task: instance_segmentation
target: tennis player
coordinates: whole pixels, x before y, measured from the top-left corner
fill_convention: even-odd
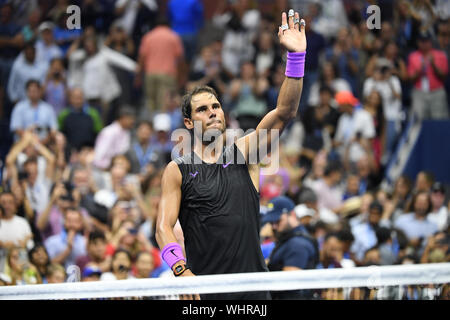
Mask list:
[[[288,14],[282,13],[282,24],[279,28],[278,35],[281,45],[287,50],[286,77],[280,90],[276,108],[268,113],[261,121],[255,131],[238,139],[232,144],[225,146],[225,139],[214,139],[215,149],[211,152],[204,152],[212,141],[203,141],[207,131],[216,131],[225,136],[225,116],[214,90],[205,86],[196,88],[184,97],[182,105],[185,127],[192,131],[196,142],[192,152],[170,162],[165,169],[162,180],[162,194],[157,218],[156,239],[162,251],[162,258],[172,269],[176,276],[187,276],[268,271],[260,247],[259,226],[259,166],[248,162],[250,157],[258,153],[259,148],[263,146],[270,151],[271,137],[269,133],[265,139],[258,139],[260,130],[282,130],[296,115],[302,91],[307,42],[305,34],[305,23],[292,8]],[[201,299],[270,299],[270,293],[266,291],[237,293],[201,295]],[[177,240],[173,230],[178,219],[184,234],[185,255]],[[194,122],[201,123],[201,132],[194,130]],[[199,294],[188,298],[199,299]]]

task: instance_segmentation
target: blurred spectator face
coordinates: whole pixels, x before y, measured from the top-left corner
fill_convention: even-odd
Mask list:
[[[12,218],[16,214],[17,210],[16,202],[14,197],[12,194],[8,193],[3,193],[5,194],[0,195],[0,205],[2,206],[3,210],[3,214],[2,218],[8,219]]]
[[[112,160],[112,164],[113,168],[115,166],[122,167],[127,173],[130,169],[130,163],[128,159],[124,155],[120,155],[113,158],[115,159]]]
[[[121,124],[121,126],[125,129],[129,130],[133,128],[135,120],[135,118],[134,116],[126,115],[127,116],[122,116],[119,120]]]
[[[349,37],[349,30],[345,27],[344,27],[339,30],[337,35],[336,40],[338,44],[343,45],[347,44]]]
[[[50,66],[50,74],[52,74],[52,76],[62,76],[62,74],[64,71],[64,67],[62,59],[57,58],[52,60]]]
[[[292,225],[290,221],[292,212],[288,213],[284,213],[280,216],[280,220],[271,223],[273,232],[276,238],[279,238],[281,234],[288,231],[292,229]]]
[[[121,182],[125,177],[127,173],[127,172],[124,166],[118,165],[113,165],[113,167],[111,169],[111,176],[114,182]]]
[[[355,195],[359,193],[359,189],[360,181],[359,177],[356,175],[352,175],[347,178],[347,189],[348,193],[353,194]]]
[[[319,96],[319,106],[330,105],[333,97],[332,93],[328,90],[321,90]]]
[[[0,21],[2,24],[6,24],[10,21],[12,14],[12,9],[13,9],[11,4],[5,4],[1,6],[0,11]]]
[[[445,194],[439,191],[433,191],[431,194],[431,200],[433,208],[437,209],[441,208],[444,204],[445,198]]]
[[[125,235],[120,239],[120,243],[123,245],[127,247],[132,247],[136,240],[137,231],[136,226],[133,222],[128,220],[123,223],[121,228],[125,229],[127,231]]]
[[[430,51],[432,48],[432,43],[430,39],[422,39],[418,41],[418,48],[422,53],[426,53]]]
[[[386,47],[385,50],[385,55],[388,59],[392,59],[396,57],[398,54],[398,47],[395,42],[391,41],[390,41]]]
[[[367,155],[364,155],[359,159],[357,163],[357,167],[358,173],[361,178],[363,178],[367,177],[370,173],[370,164],[369,159]]]
[[[40,246],[34,251],[31,257],[31,261],[36,267],[40,267],[45,266],[49,263],[49,258],[46,251],[44,247]]]
[[[209,46],[204,46],[201,51],[201,55],[202,59],[205,64],[205,66],[209,66],[213,61],[214,56],[213,49]]]
[[[402,198],[406,198],[410,191],[410,187],[408,183],[404,177],[400,177],[397,181],[395,185],[395,189],[394,193],[398,195],[398,196]]]
[[[36,51],[34,46],[30,45],[27,45],[24,50],[24,54],[25,58],[26,59],[28,63],[33,64],[35,60]]]
[[[74,172],[72,181],[74,185],[83,195],[88,193],[89,191],[89,174],[88,170],[84,169],[78,169]]]
[[[37,177],[38,173],[38,167],[36,162],[34,161],[29,161],[31,162],[27,162],[24,166],[24,170],[26,173],[28,177],[27,178],[28,181],[35,181]]]
[[[139,142],[142,143],[148,143],[150,139],[152,134],[152,130],[151,126],[147,123],[141,123],[137,129],[136,134],[136,136]]]
[[[153,270],[154,270],[154,263],[153,258],[151,254],[147,252],[143,252],[141,253],[140,253],[137,260],[136,261],[136,269],[138,278],[148,278]]]
[[[331,237],[330,237],[324,242],[323,247],[325,258],[326,260],[330,261],[334,260],[335,261],[340,261],[343,255],[343,244],[337,237],[333,236]]]
[[[390,40],[394,37],[393,28],[391,23],[387,21],[383,21],[381,25],[381,30],[383,30],[383,32],[381,34],[381,39],[385,42]]]
[[[87,248],[90,256],[96,261],[100,261],[104,259],[106,251],[106,242],[102,239],[98,238],[89,242],[88,246]]]
[[[12,270],[18,273],[22,273],[25,264],[22,260],[21,262],[19,248],[11,248],[10,251],[9,255],[8,260],[9,265]]]
[[[48,28],[48,29],[43,30],[41,33],[42,40],[47,44],[51,44],[53,41],[53,30]]]
[[[365,193],[362,197],[361,205],[360,210],[360,212],[365,213],[367,213],[369,210],[370,204],[373,202],[374,198],[372,194],[370,193]]]
[[[112,269],[114,273],[128,273],[128,270],[129,272],[131,266],[131,262],[128,256],[125,252],[120,252],[115,255],[113,260],[112,263]]]
[[[272,44],[272,34],[268,32],[263,32],[260,34],[259,41],[259,49],[262,51],[267,51],[271,49],[272,49],[273,45]]]
[[[272,79],[275,87],[281,87],[282,84],[285,78],[285,70],[283,66],[282,65],[278,65],[276,68],[276,69],[272,76]]]
[[[64,271],[59,269],[55,269],[52,273],[47,276],[47,279],[48,283],[64,283],[65,281],[65,276],[66,276]]]
[[[87,37],[84,42],[84,48],[88,56],[89,56],[93,55],[97,53],[97,46],[95,38],[91,37]]]
[[[82,230],[83,225],[83,221],[82,216],[80,212],[76,210],[69,210],[66,212],[64,226],[67,231],[73,231],[78,232]]]
[[[336,76],[334,68],[332,64],[333,63],[327,62],[323,64],[322,69],[323,75],[325,80],[328,81],[334,80]]]
[[[370,207],[369,212],[368,220],[371,225],[374,226],[378,225],[381,219],[381,216],[382,212],[377,208],[371,208]]]
[[[365,254],[364,260],[364,264],[365,266],[378,265],[380,264],[380,253],[378,249],[374,249],[367,251]]]
[[[42,93],[41,90],[40,86],[39,86],[35,83],[30,83],[27,89],[27,97],[33,102],[39,101],[41,98]]]
[[[438,24],[438,38],[440,39],[442,47],[443,46],[448,46],[450,42],[450,22],[442,22]]]
[[[416,184],[415,187],[417,191],[422,192],[427,192],[429,191],[431,187],[431,183],[427,178],[426,174],[424,172],[420,172],[417,176],[416,180]]]
[[[373,90],[369,95],[367,98],[368,103],[372,106],[374,106],[378,107],[381,103],[381,96],[379,92],[375,90]]]
[[[250,62],[245,62],[241,67],[241,77],[244,81],[245,80],[253,79],[255,75],[255,69],[254,65]]]
[[[414,205],[415,214],[422,217],[426,216],[428,214],[429,204],[430,206],[429,199],[427,193],[422,193],[418,194],[415,200]]]
[[[112,40],[118,42],[122,42],[126,40],[126,35],[124,29],[120,26],[115,26],[112,28],[111,37],[112,35]]]

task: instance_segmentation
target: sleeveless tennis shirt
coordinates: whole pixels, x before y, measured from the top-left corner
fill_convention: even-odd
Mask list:
[[[195,275],[219,274],[268,271],[260,248],[259,227],[259,196],[253,184],[243,156],[237,146],[235,144],[223,148],[222,153],[217,163],[209,164],[202,161],[194,151],[175,160],[182,174],[182,183],[181,187],[182,195],[179,216],[179,220],[184,234],[187,263]]]

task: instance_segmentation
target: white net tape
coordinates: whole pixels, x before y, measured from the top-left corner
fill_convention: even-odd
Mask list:
[[[430,264],[361,267],[357,268],[337,269],[306,270],[285,272],[247,273],[220,275],[210,275],[191,277],[169,278],[139,279],[115,281],[65,283],[57,284],[46,284],[15,286],[0,287],[0,299],[79,299],[125,297],[170,296],[181,294],[197,294],[235,292],[258,291],[270,290],[275,291],[305,289],[372,287],[412,285],[441,284],[450,283],[450,263]]]

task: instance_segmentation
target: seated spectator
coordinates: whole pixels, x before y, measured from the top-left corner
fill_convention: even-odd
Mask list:
[[[445,188],[443,184],[439,182],[435,182],[431,189],[431,198],[432,208],[430,212],[427,216],[427,219],[437,225],[439,231],[443,231],[447,230],[449,223],[449,211],[446,205],[445,201],[446,197],[445,192]]]
[[[329,216],[328,223],[337,223],[339,219],[338,215],[335,213],[339,211],[342,204],[342,193],[339,187],[342,177],[341,166],[337,163],[331,163],[327,165],[324,173],[324,177],[315,182],[313,182],[308,186],[314,191],[317,196],[319,209],[322,208],[326,208],[335,214]]]
[[[2,208],[2,215],[0,218],[0,250],[1,252],[0,257],[5,256],[5,252],[14,248],[21,248],[25,256],[27,248],[31,248],[33,245],[31,229],[27,220],[21,217],[17,216],[17,206],[15,197],[12,192],[5,191],[5,192],[0,193],[0,205]]]
[[[102,129],[97,137],[95,144],[95,148],[94,165],[100,169],[105,169],[110,166],[112,158],[117,155],[126,153],[130,147],[131,141],[131,136],[130,131],[133,127],[135,119],[135,111],[129,107],[124,107],[120,110],[118,119],[108,126]]]
[[[106,272],[101,274],[100,281],[107,281],[120,280],[131,279],[135,278],[131,274],[132,261],[130,253],[124,249],[117,249],[114,253],[112,257],[111,266],[111,272]]]
[[[94,230],[89,235],[87,246],[87,256],[78,257],[76,261],[77,266],[79,267],[82,273],[88,268],[94,268],[98,269],[101,273],[106,272],[110,270],[111,262],[111,257],[106,256],[106,249],[107,241],[104,233],[100,231]]]
[[[25,130],[31,129],[36,132],[41,140],[47,139],[50,133],[54,132],[57,128],[56,116],[52,106],[41,100],[42,92],[41,84],[36,80],[32,79],[27,81],[25,85],[27,97],[16,104],[12,112],[11,117],[10,129],[16,136],[16,140],[22,136]]]
[[[164,166],[169,162],[170,162],[174,145],[173,141],[171,141],[170,135],[171,125],[172,127],[170,116],[166,113],[161,113],[154,116],[153,121],[153,126],[155,133],[151,138],[150,144],[158,155],[158,159],[161,159],[157,162],[158,166],[157,169],[163,168],[160,166]]]
[[[47,278],[47,283],[51,284],[52,283],[64,283],[66,280],[66,273],[65,268],[60,264],[56,263],[52,263],[48,266],[46,278]]]
[[[22,254],[23,252],[21,248],[14,247],[9,250],[7,258],[6,263],[3,269],[5,274],[10,277],[12,285],[16,285],[35,284],[42,283],[42,280],[35,266],[29,263],[26,253]]]
[[[88,105],[84,98],[82,89],[78,88],[74,88],[70,90],[69,98],[70,106],[62,110],[58,117],[59,130],[64,134],[67,140],[67,148],[71,149],[80,150],[83,145],[94,145],[97,136],[103,127],[101,117],[96,109]]]
[[[136,138],[132,145],[129,149],[126,155],[131,165],[130,173],[137,174],[154,171],[155,167],[154,163],[158,161],[158,154],[155,150],[153,145],[150,143],[153,133],[153,128],[151,122],[143,120],[139,123],[136,130]]]
[[[399,248],[397,248],[398,243],[394,243],[394,239],[391,235],[392,232],[389,228],[381,227],[376,230],[377,244],[380,254],[380,265],[392,265],[396,264]]]
[[[414,189],[414,193],[421,192],[430,192],[434,182],[434,176],[431,172],[427,171],[421,171],[417,174]]]
[[[427,215],[431,212],[432,206],[430,196],[425,192],[419,192],[413,197],[410,208],[409,213],[405,213],[398,217],[394,224],[395,227],[403,231],[406,235],[409,241],[409,244],[414,248],[420,250],[422,245],[424,245],[423,240],[437,232],[438,228],[436,224],[427,219]]]
[[[136,258],[135,267],[135,274],[134,272],[135,277],[139,279],[146,278],[152,278],[152,272],[154,271],[155,267],[152,254],[146,251],[141,251],[143,252],[139,252]]]
[[[47,252],[44,245],[40,244],[36,244],[28,253],[28,259],[31,264],[36,267],[37,270],[41,279],[42,279],[42,283],[47,283],[47,277],[48,269],[50,265],[50,260]]]
[[[77,257],[86,256],[86,241],[83,235],[80,234],[83,227],[83,218],[79,209],[71,208],[67,210],[64,221],[64,229],[59,233],[48,238],[45,242],[45,246],[53,264],[54,263],[66,265],[66,268],[71,265],[75,265]]]
[[[48,66],[48,62],[44,61],[38,61],[36,58],[36,50],[34,44],[30,42],[27,42],[22,52],[14,61],[11,71],[7,87],[7,92],[10,100],[14,103],[16,103],[27,98],[28,85],[27,84],[31,79],[35,80],[40,88],[40,83],[43,83],[47,74]],[[39,119],[42,121],[45,119]],[[38,99],[40,99],[40,95]]]
[[[421,33],[418,42],[418,50],[410,54],[408,60],[408,72],[411,82],[415,85],[412,94],[412,111],[419,121],[430,119],[448,119],[449,115],[447,97],[444,86],[445,80],[448,74],[448,59],[444,52],[432,48],[431,36],[427,33]]]
[[[355,197],[361,195],[360,188],[360,179],[358,175],[356,174],[350,174],[347,178],[347,183],[345,192],[343,196],[344,201],[350,198]]]

